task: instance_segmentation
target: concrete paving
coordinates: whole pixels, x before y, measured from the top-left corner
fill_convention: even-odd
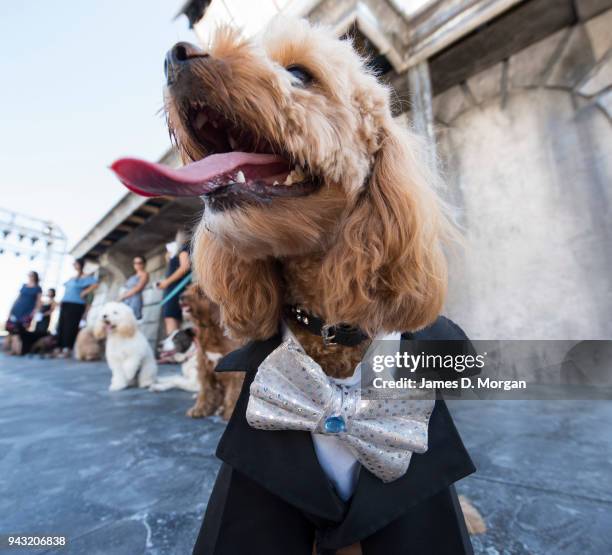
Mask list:
[[[70,545],[57,553],[97,555],[190,554],[219,464],[213,453],[225,425],[220,419],[190,420],[183,415],[192,402],[190,394],[177,391],[156,394],[134,389],[112,394],[107,391],[110,375],[104,364],[0,356],[0,533],[66,534]],[[612,553],[612,403],[606,402],[453,402],[451,411],[479,469],[477,474],[458,483],[459,492],[468,495],[484,516],[489,529],[485,535],[473,538],[476,553],[485,555],[592,554]],[[19,549],[7,553],[51,553],[56,551]]]

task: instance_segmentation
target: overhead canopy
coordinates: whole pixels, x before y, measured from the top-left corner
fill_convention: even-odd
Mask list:
[[[172,197],[145,198],[130,192],[122,197],[71,250],[71,255],[77,258],[84,257],[96,259],[118,243],[126,252],[143,254],[146,249],[152,245],[162,244],[171,239],[177,228],[176,222],[195,217],[202,207],[195,203],[179,203]],[[171,149],[160,160],[159,162],[176,168],[180,163],[176,151]]]
[[[243,29],[244,33],[250,36],[262,29],[269,20],[280,13],[293,16],[304,16],[319,3],[318,0],[259,0],[255,2],[251,0],[212,0],[212,2],[202,2],[202,0],[193,0],[193,4],[200,4],[205,3],[209,4],[205,14],[195,25],[196,32],[201,39],[207,40],[215,27],[221,23],[230,23]],[[393,0],[392,2],[403,15],[411,16],[434,0]]]
[[[192,28],[199,20],[203,18],[205,13],[211,2],[211,0],[188,0],[181,8],[179,12],[176,17],[178,17],[181,15],[185,15],[188,19],[190,28]]]

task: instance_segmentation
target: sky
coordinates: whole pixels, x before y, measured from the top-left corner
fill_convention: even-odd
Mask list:
[[[124,190],[108,169],[113,160],[122,156],[137,156],[152,160],[160,157],[169,146],[168,132],[159,110],[162,105],[163,59],[166,51],[178,40],[196,40],[184,16],[172,21],[184,0],[127,0],[65,1],[32,0],[4,4],[0,21],[0,73],[2,80],[0,91],[0,190],[0,208],[55,221],[67,235],[69,249],[92,227],[123,194]],[[40,269],[42,263],[0,254],[0,319],[4,320],[29,268]]]

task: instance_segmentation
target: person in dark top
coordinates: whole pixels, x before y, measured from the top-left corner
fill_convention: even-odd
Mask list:
[[[28,281],[21,288],[18,296],[12,307],[8,318],[6,327],[9,332],[17,332],[21,329],[26,329],[29,327],[36,310],[39,307],[42,290],[39,284],[39,276],[37,272],[31,271],[28,275]]]
[[[54,301],[56,293],[55,289],[50,288],[45,296],[41,297],[41,304],[34,317],[35,326],[33,331],[23,329],[19,333],[21,343],[20,354],[23,355],[30,353],[35,343],[40,339],[49,335],[49,327],[52,314],[58,304]]]
[[[175,288],[190,270],[191,266],[189,255],[189,243],[187,235],[182,229],[176,232],[176,253],[169,259],[165,278],[156,284],[157,288],[164,290],[164,299],[173,293]],[[162,314],[164,318],[165,330],[167,336],[179,329],[182,319],[182,313],[179,301],[180,295],[185,288],[186,284],[163,305]]]
[[[55,288],[49,288],[45,297],[42,298],[40,307],[35,316],[35,332],[42,334],[48,333],[52,314],[57,305],[55,300],[56,292]]]
[[[22,285],[17,298],[13,304],[6,322],[5,327],[9,334],[9,336],[6,342],[7,350],[12,354],[22,354],[22,346],[21,335],[27,331],[32,321],[33,316],[40,304],[42,290],[39,284],[39,276],[37,272],[31,271],[28,275],[28,279],[26,283]]]
[[[74,268],[77,274],[65,283],[65,292],[60,307],[60,314],[57,329],[59,351],[55,353],[65,357],[69,356],[74,345],[79,328],[79,324],[85,312],[87,296],[98,287],[98,279],[93,275],[85,275],[83,271],[85,263],[84,259],[77,259],[74,263]]]

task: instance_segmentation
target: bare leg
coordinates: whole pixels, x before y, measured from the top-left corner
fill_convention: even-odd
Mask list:
[[[179,329],[180,328],[180,324],[179,320],[169,317],[165,317],[164,320],[165,328],[166,332],[166,336],[170,335],[173,332]]]

